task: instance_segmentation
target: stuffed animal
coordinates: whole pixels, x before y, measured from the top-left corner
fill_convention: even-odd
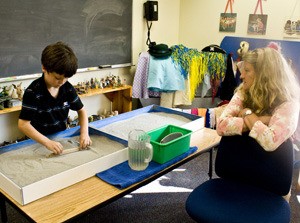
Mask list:
[[[22,81],[21,83],[17,85],[13,84],[12,84],[14,88],[12,94],[11,98],[12,96],[12,98],[16,98],[20,100],[22,100],[24,92],[24,90],[22,88]]]
[[[241,41],[240,46],[240,47],[237,51],[238,54],[240,58],[241,60],[243,56],[247,51],[248,53],[249,47],[249,43],[245,41]]]

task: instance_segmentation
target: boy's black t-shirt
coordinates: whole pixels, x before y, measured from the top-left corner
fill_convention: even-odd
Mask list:
[[[76,111],[80,110],[83,106],[81,101],[77,94],[75,89],[68,81],[60,87],[59,92],[57,98],[53,98],[47,89],[46,84],[44,80],[44,74],[43,76],[32,82],[29,86],[25,91],[23,98],[22,107],[21,112],[19,118],[25,120],[31,121],[31,125],[37,129],[41,133],[45,135],[53,134],[54,133],[65,130],[69,111],[70,109]]]

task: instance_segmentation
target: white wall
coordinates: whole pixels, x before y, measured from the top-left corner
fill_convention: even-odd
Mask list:
[[[219,32],[219,25],[220,13],[224,13],[227,0],[181,0],[180,9],[180,15],[179,38],[180,43],[190,48],[196,48],[200,50],[211,44],[220,44],[222,40],[225,36],[233,36],[283,40],[283,27],[287,19],[300,20],[300,0],[274,0],[262,1],[263,13],[268,15],[266,35],[255,36],[247,34],[247,28],[249,15],[254,13],[257,1],[241,0],[234,1],[233,8],[233,13],[237,13],[237,17],[236,32],[234,33]],[[259,7],[256,14],[260,14],[260,9]],[[228,8],[226,13],[230,13],[230,8]],[[291,41],[300,41],[299,39]]]

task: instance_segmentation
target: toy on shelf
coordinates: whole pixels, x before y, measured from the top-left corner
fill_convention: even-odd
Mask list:
[[[116,110],[117,111],[107,111],[105,108],[103,112],[103,113],[96,115],[92,115],[88,117],[88,122],[92,122],[104,119],[109,117],[116,116],[120,113]],[[73,119],[70,117],[68,117],[67,124],[67,128],[71,128],[76,126],[79,125],[79,121],[77,116],[76,115]]]
[[[0,110],[2,110],[5,108],[10,108],[16,106],[20,106],[22,102],[24,91],[22,88],[22,81],[21,83],[17,85],[13,84],[9,86],[4,86],[0,88]]]
[[[12,95],[12,98],[16,99],[20,99],[18,100],[22,101],[24,93],[24,90],[22,88],[22,81],[21,83],[17,85],[13,84],[12,84],[14,88],[14,91],[13,91],[15,95],[14,94],[14,98]]]
[[[4,141],[1,143],[0,142],[0,147],[2,147],[8,145],[17,143],[28,139],[28,137],[27,136],[23,136],[23,137],[15,139],[16,140]]]
[[[77,93],[77,94],[81,95],[79,94],[84,94],[88,93],[88,88],[86,84],[82,82],[81,82],[76,85],[74,87]]]
[[[111,88],[115,88],[123,86],[121,79],[119,76],[115,76],[115,75],[110,74],[105,78],[101,78],[100,80],[97,78],[91,78],[91,80],[89,81],[82,82],[78,82],[77,85],[74,86],[78,94],[84,94],[88,93],[89,89],[101,89],[111,87]]]

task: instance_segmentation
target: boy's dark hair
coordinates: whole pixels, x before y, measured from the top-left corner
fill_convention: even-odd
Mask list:
[[[55,72],[58,74],[63,75],[68,78],[73,76],[76,72],[78,67],[78,61],[76,56],[72,49],[66,44],[62,42],[58,42],[53,44],[49,45],[43,50],[41,58],[41,62],[45,69],[49,72]]]

